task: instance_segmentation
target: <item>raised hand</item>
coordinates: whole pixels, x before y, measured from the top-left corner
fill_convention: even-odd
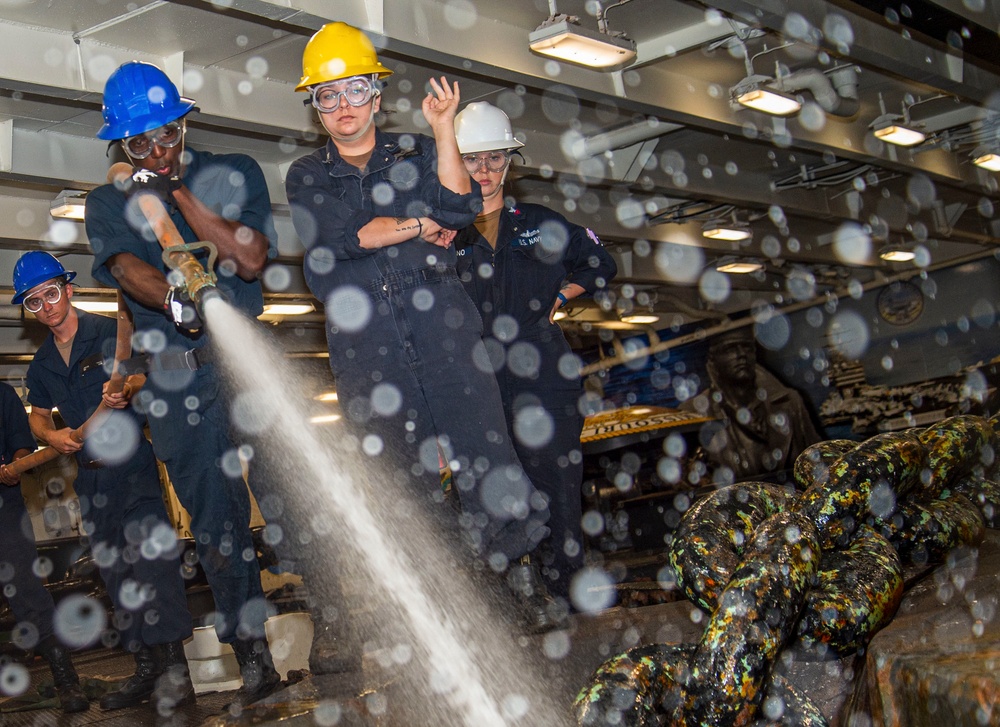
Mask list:
[[[437,128],[445,124],[452,128],[460,100],[459,86],[457,81],[450,85],[443,75],[438,83],[437,79],[431,78],[430,83],[432,90],[424,99],[422,103],[423,114],[432,128]]]

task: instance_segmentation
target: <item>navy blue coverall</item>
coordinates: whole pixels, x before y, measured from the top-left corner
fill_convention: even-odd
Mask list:
[[[15,639],[21,648],[30,649],[53,635],[54,601],[34,571],[34,564],[38,557],[31,521],[19,485],[12,487],[0,484],[0,532],[2,536],[2,552],[0,556],[0,587],[17,620]],[[10,464],[16,452],[21,449],[32,451],[37,447],[30,429],[25,408],[13,388],[0,381],[0,464]]]
[[[211,587],[217,611],[216,631],[223,644],[237,640],[237,626],[253,637],[261,637],[266,616],[258,564],[249,527],[251,512],[248,491],[238,467],[223,467],[224,455],[233,462],[239,442],[246,438],[231,427],[228,402],[215,364],[211,362],[210,338],[204,329],[193,334],[180,331],[162,309],[145,306],[125,294],[135,320],[137,348],[152,354],[148,381],[136,398],[148,420],[155,454],[165,465],[178,498],[188,512],[200,562]],[[187,148],[192,158],[185,171],[184,184],[210,209],[227,220],[235,220],[264,234],[270,240],[272,258],[277,238],[272,219],[270,198],[262,170],[252,158],[243,154],[216,155]],[[161,247],[138,212],[113,185],[104,185],[87,194],[86,229],[94,255],[93,276],[107,285],[121,288],[106,264],[117,253],[130,253],[167,274]],[[246,282],[220,265],[218,287],[234,307],[255,318],[264,308],[260,281]],[[170,209],[170,215],[185,242],[197,242],[197,236],[177,209]],[[250,468],[249,485],[260,496],[255,467]]]
[[[187,606],[178,550],[164,504],[153,448],[142,433],[144,418],[132,409],[112,410],[102,425],[86,440],[84,448],[76,454],[78,468],[74,486],[91,549],[115,609],[115,620],[123,647],[130,651],[185,639],[193,633],[191,619]],[[117,328],[115,320],[78,310],[78,326],[67,367],[50,334],[35,355],[27,374],[28,400],[31,405],[50,410],[56,407],[67,426],[74,429],[81,426],[100,404],[103,384],[108,380],[114,357]]]
[[[376,217],[429,217],[448,229],[460,229],[471,222],[482,205],[478,191],[459,196],[441,185],[436,173],[436,148],[432,139],[422,135],[396,135],[377,130],[374,149],[364,173],[341,158],[332,140],[323,148],[293,163],[285,180],[297,232],[307,248],[305,275],[309,288],[326,306],[330,360],[345,418],[360,438],[376,434],[386,447],[379,458],[431,500],[441,490],[436,438],[440,438],[452,467],[463,515],[460,519],[468,542],[480,557],[502,556],[509,560],[527,554],[546,534],[547,510],[521,468],[506,431],[499,391],[483,347],[480,318],[456,275],[454,248],[441,248],[418,238],[379,249],[361,249],[358,231]]]
[[[495,250],[473,225],[461,230],[455,240],[458,275],[480,312],[503,401],[507,423],[519,457],[534,485],[549,497],[551,538],[543,545],[543,558],[552,594],[567,596],[571,577],[583,564],[582,533],[582,461],[580,438],[584,419],[579,405],[583,387],[578,373],[579,361],[572,352],[558,324],[548,322],[549,313],[563,284],[576,283],[591,295],[605,287],[617,273],[616,263],[593,232],[574,224],[558,213],[536,204],[516,204],[501,211]]]

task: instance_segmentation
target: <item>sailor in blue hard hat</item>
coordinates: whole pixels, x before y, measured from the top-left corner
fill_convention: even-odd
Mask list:
[[[136,673],[116,689],[100,696],[101,709],[113,709],[150,701],[165,668],[183,658],[183,642],[192,634],[192,620],[187,606],[179,552],[159,552],[156,557],[132,557],[131,551],[139,547],[137,536],[145,539],[172,527],[164,505],[155,454],[142,432],[146,415],[129,405],[129,394],[104,392],[110,378],[118,336],[115,319],[78,310],[71,305],[75,272],[66,270],[60,261],[46,251],[30,251],[21,256],[13,268],[15,299],[50,332],[36,352],[26,372],[27,401],[31,406],[28,422],[35,439],[61,454],[76,457],[77,466],[73,489],[78,500],[80,517],[114,610],[114,629],[109,630],[136,659]],[[193,684],[176,678],[168,696],[173,707],[193,700]],[[79,433],[100,407],[105,408],[98,428],[100,435],[83,439]],[[127,595],[131,589],[156,595],[139,603]]]
[[[31,251],[22,255],[15,264],[13,274],[14,294],[12,304],[25,304],[29,311],[35,313],[41,310],[43,300],[51,304],[58,301],[67,284],[76,277],[76,273],[65,269],[58,259],[49,253],[42,251]],[[26,302],[25,299],[29,291],[47,281],[51,281],[51,285],[35,293],[39,300]]]
[[[172,270],[162,257],[164,241],[156,239],[132,194],[149,192],[162,198],[182,243],[212,242],[219,256],[213,259],[203,250],[192,253],[217,276],[217,287],[231,306],[254,319],[263,311],[262,271],[277,246],[269,190],[260,164],[244,153],[213,154],[185,144],[186,118],[195,106],[161,70],[150,63],[130,62],[119,67],[106,81],[100,139],[119,141],[132,166],[130,183],[101,185],[87,194],[85,227],[94,258],[92,273],[96,280],[121,290],[134,318],[137,341],[149,360],[149,375],[142,394],[155,403],[159,415],[147,417],[156,457],[164,464],[177,497],[191,516],[191,530],[200,562],[212,591],[216,611],[215,628],[220,641],[233,646],[244,684],[235,694],[230,708],[236,711],[276,690],[281,682],[267,644],[261,583],[259,563],[240,554],[256,552],[249,524],[248,482],[260,501],[267,495],[263,468],[255,460],[244,483],[242,472],[220,466],[228,452],[240,451],[249,437],[230,416],[230,400],[213,359],[215,331],[207,330],[185,284],[167,279]],[[182,650],[154,665],[165,677],[176,672],[180,683],[189,684]],[[159,696],[137,681],[115,706]]]
[[[180,95],[176,87],[163,71],[153,64],[135,61],[121,65],[109,78],[105,86],[102,111],[105,122],[97,133],[98,138],[113,141],[120,141],[126,154],[135,166],[143,166],[140,162],[148,158],[158,145],[162,150],[172,149],[182,144],[186,129],[184,118],[195,106],[195,101]]]

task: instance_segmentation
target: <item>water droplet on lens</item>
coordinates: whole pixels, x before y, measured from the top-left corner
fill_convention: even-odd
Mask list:
[[[11,662],[0,667],[0,692],[7,697],[17,697],[23,695],[28,689],[30,685],[30,675],[27,669],[21,664]]]
[[[595,613],[611,606],[614,602],[614,582],[610,575],[601,569],[590,567],[580,569],[573,578],[570,590],[570,597],[574,606],[578,611],[586,613]]]
[[[107,622],[107,615],[103,607],[96,599],[80,594],[72,594],[62,599],[56,609],[54,624],[55,633],[62,643],[72,649],[85,648],[97,642]]]

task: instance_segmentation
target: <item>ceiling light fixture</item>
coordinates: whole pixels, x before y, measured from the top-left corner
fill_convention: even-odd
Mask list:
[[[338,401],[338,396],[337,392],[333,391],[328,391],[320,394],[315,397],[316,400],[322,402],[329,402]]]
[[[905,247],[887,247],[879,253],[879,257],[883,260],[889,262],[909,262],[915,259],[916,253],[912,250]]]
[[[796,113],[801,110],[802,104],[796,99],[787,94],[768,88],[758,88],[741,93],[736,100],[741,105],[773,115],[780,116],[786,116]]]
[[[716,270],[719,272],[734,274],[747,274],[759,271],[764,268],[763,264],[756,262],[727,262],[716,266]]]
[[[79,220],[84,220],[85,202],[86,192],[78,190],[70,190],[62,190],[50,204],[50,214],[53,218]]]
[[[118,311],[118,305],[117,301],[111,300],[84,300],[74,297],[71,302],[75,308],[89,312],[96,313],[114,313]]]
[[[881,140],[898,146],[911,147],[922,143],[926,138],[925,134],[902,123],[895,123],[900,117],[892,116],[887,118],[883,117],[873,123],[872,128],[875,137]]]
[[[313,312],[315,309],[313,305],[308,303],[273,303],[264,305],[264,315],[279,316],[287,316],[304,315]]]
[[[906,147],[916,146],[926,141],[927,135],[916,128],[924,125],[912,122],[910,115],[910,109],[916,105],[941,98],[943,96],[937,96],[927,99],[914,101],[908,104],[904,101],[901,114],[887,113],[883,97],[879,93],[879,103],[881,114],[869,126],[872,130],[875,137],[881,140],[894,145]]]
[[[625,323],[640,325],[646,325],[655,323],[659,321],[659,316],[651,314],[633,314],[631,315],[627,315],[621,316],[621,321]]]
[[[796,113],[801,110],[802,104],[798,99],[780,89],[780,80],[776,81],[768,77],[759,75],[751,75],[730,89],[731,97],[734,103],[749,108],[777,116],[788,116]]]
[[[533,53],[598,70],[617,70],[636,58],[636,43],[622,34],[608,31],[602,10],[598,12],[598,31],[579,26],[579,17],[557,13],[554,0],[549,0],[550,16],[529,34],[529,48]]]
[[[752,237],[752,233],[747,225],[735,221],[731,222],[719,221],[710,221],[703,226],[702,233],[704,237],[715,240],[739,242],[747,240]]]
[[[636,324],[628,323],[622,320],[602,320],[589,322],[589,325],[593,328],[609,330],[630,331],[635,331],[634,325]]]
[[[978,154],[973,159],[973,164],[989,171],[994,172],[1000,172],[1000,155],[992,152]]]

